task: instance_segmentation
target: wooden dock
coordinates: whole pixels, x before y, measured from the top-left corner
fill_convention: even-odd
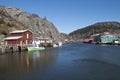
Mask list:
[[[8,53],[12,53],[17,52],[27,51],[27,46],[25,45],[3,45],[5,46],[0,46],[0,54]]]

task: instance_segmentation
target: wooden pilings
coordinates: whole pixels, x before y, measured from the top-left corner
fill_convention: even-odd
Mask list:
[[[23,46],[18,45],[20,46],[14,45],[8,45],[6,46],[0,46],[0,54],[3,53],[1,54],[5,53],[9,53],[18,52],[27,51],[27,46],[21,45]]]

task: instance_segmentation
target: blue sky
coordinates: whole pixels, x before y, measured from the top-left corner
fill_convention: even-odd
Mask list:
[[[23,10],[32,14],[33,13],[37,14],[41,17],[43,18],[45,17],[54,24],[59,31],[59,32],[68,33],[69,33],[77,29],[79,29],[85,27],[89,25],[91,25],[97,22],[112,21],[120,21],[120,0],[0,0],[0,5],[9,6],[11,6],[19,8]]]

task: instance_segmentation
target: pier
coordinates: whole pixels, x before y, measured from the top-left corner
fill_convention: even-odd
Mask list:
[[[0,46],[0,54],[8,53],[12,53],[17,52],[27,51],[27,46],[25,45],[2,45],[4,46]]]

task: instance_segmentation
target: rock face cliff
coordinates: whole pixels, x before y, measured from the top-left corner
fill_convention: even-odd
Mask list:
[[[70,33],[69,35],[75,39],[77,40],[78,39],[83,39],[91,36],[92,35],[100,33],[108,32],[112,34],[118,34],[116,35],[120,36],[120,22],[116,22],[112,21],[113,22],[102,22],[96,23],[94,24],[81,29],[79,29]]]
[[[55,42],[62,41],[62,40],[61,36],[59,32],[56,28],[53,23],[49,21],[45,18],[42,18],[35,14],[30,14],[20,9],[14,7],[10,7],[0,6],[0,34],[2,35],[6,35],[11,31],[15,30],[28,29],[33,32],[33,35],[38,37],[40,36],[44,37],[49,38],[55,41]]]

